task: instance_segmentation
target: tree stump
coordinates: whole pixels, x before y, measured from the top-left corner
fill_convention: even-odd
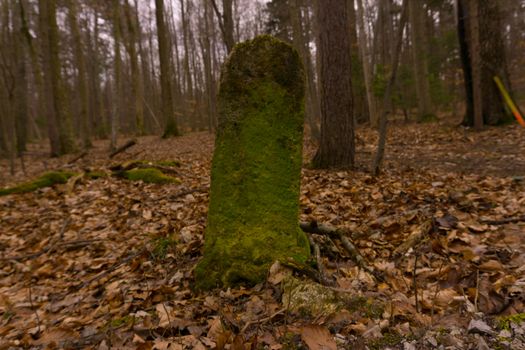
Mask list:
[[[291,258],[303,263],[309,256],[309,245],[306,236],[300,229],[298,223],[304,113],[303,109],[304,87],[302,63],[297,52],[289,45],[270,36],[259,36],[253,40],[238,44],[234,49],[222,69],[218,101],[219,105],[219,120],[212,166],[210,200],[203,258],[195,269],[196,288],[200,290],[241,284],[252,285],[264,281],[270,266],[277,259]]]

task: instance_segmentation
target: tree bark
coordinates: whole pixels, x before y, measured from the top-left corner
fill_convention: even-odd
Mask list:
[[[411,39],[414,68],[414,74],[416,85],[416,90],[418,109],[418,121],[431,120],[435,118],[430,93],[428,62],[428,50],[427,37],[425,25],[425,15],[424,2],[420,0],[408,0],[410,28],[411,28]]]
[[[364,15],[363,0],[357,0],[358,10],[357,14],[359,27],[359,47],[361,54],[361,58],[363,65],[363,70],[365,87],[368,106],[370,125],[377,128],[379,119],[377,114],[376,103],[372,85],[373,76],[372,75],[371,58],[370,51],[368,47],[368,41],[366,35],[364,20]]]
[[[317,14],[319,31],[318,48],[320,58],[321,116],[321,141],[313,161],[313,165],[318,168],[348,168],[354,166],[355,143],[354,137],[352,89],[351,73],[350,42],[348,36],[347,2],[339,0],[317,0]]]
[[[320,109],[317,90],[314,77],[313,76],[313,69],[311,59],[311,53],[307,41],[304,36],[304,30],[302,24],[302,17],[300,4],[300,0],[289,0],[290,14],[292,25],[293,44],[300,54],[306,71],[306,115],[312,136],[316,141],[320,142],[320,131],[317,123],[317,119],[320,114]]]
[[[77,21],[78,14],[76,0],[68,0],[67,4],[69,9],[68,18],[70,28],[73,41],[75,66],[77,70],[77,83],[80,101],[79,115],[78,116],[80,122],[81,130],[80,132],[83,143],[83,147],[87,148],[91,147],[89,122],[90,110],[90,101],[87,75],[87,71],[84,52],[82,45],[83,40],[82,39]]]
[[[513,117],[507,111],[503,100],[493,79],[496,75],[502,80],[511,93],[511,90],[506,58],[501,7],[499,0],[459,0],[457,8],[458,12],[458,35],[460,44],[462,65],[463,69],[467,104],[466,114],[462,124],[474,127],[474,90],[473,86],[474,70],[471,60],[473,54],[473,39],[470,31],[472,15],[469,11],[469,1],[477,1],[478,14],[477,18],[479,22],[479,48],[480,66],[481,107],[484,125],[497,125],[511,121]]]
[[[117,136],[120,122],[121,104],[121,53],[120,49],[121,35],[121,13],[120,6],[121,8],[120,0],[114,0],[112,6],[113,34],[113,42],[114,58],[113,66],[114,70],[113,87],[113,104],[112,102],[113,109],[111,115],[111,128],[110,147],[110,151],[114,151],[117,147]]]
[[[14,44],[16,68],[15,89],[14,93],[15,103],[15,120],[17,149],[17,153],[20,157],[26,149],[28,123],[29,119],[28,100],[27,64],[26,57],[27,50],[25,34],[27,28],[25,28],[24,10],[22,1],[18,0],[12,2],[13,11],[14,35]]]
[[[144,106],[143,85],[138,61],[137,48],[136,50],[137,41],[140,41],[140,35],[135,18],[132,14],[133,9],[128,0],[125,0],[125,14],[128,32],[128,37],[126,41],[126,47],[130,63],[131,69],[132,87],[131,85],[134,104],[134,115],[135,131],[138,136],[143,135],[145,131],[144,128]]]
[[[173,100],[173,95],[171,81],[172,78],[170,60],[171,52],[170,46],[168,41],[167,30],[165,23],[164,12],[164,0],[155,0],[156,8],[156,14],[157,30],[159,54],[160,66],[162,105],[162,109],[166,122],[166,126],[164,132],[163,137],[179,136],[178,128],[175,120]]]
[[[74,145],[72,137],[72,130],[70,117],[65,104],[65,94],[61,74],[61,66],[59,56],[59,45],[58,28],[56,20],[56,0],[39,0],[39,15],[42,49],[44,71],[46,110],[48,126],[48,130],[51,146],[51,156],[57,156],[74,151]]]

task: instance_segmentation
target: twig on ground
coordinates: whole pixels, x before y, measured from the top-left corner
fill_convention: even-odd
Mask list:
[[[311,267],[303,263],[300,263],[290,258],[286,259],[280,260],[280,263],[284,266],[288,267],[297,272],[306,276],[320,284],[325,285],[331,282],[323,280],[323,279],[319,271],[314,269]]]
[[[372,269],[370,267],[357,248],[348,238],[347,235],[351,235],[351,232],[347,229],[343,228],[339,228],[326,224],[319,224],[315,221],[309,222],[301,222],[300,226],[302,230],[308,233],[315,233],[327,235],[335,238],[340,239],[344,247],[350,255],[351,259],[361,268],[372,275],[375,279],[384,280],[382,276],[381,276]]]
[[[114,151],[110,153],[109,157],[110,159],[119,154],[120,153],[124,152],[124,151],[133,146],[137,143],[137,141],[136,139],[132,139],[128,141],[125,144],[118,148]]]
[[[417,280],[417,276],[416,272],[417,268],[418,254],[415,254],[415,257],[413,271],[413,283],[415,299],[415,304],[416,310],[418,313],[420,312],[418,296]]]
[[[88,153],[89,152],[85,151],[81,153],[66,163],[69,165],[74,164],[74,163],[88,155]]]
[[[474,300],[475,312],[478,312],[478,308],[479,290],[479,269],[477,269],[476,272],[476,291]]]
[[[398,257],[402,255],[410,249],[414,247],[420,243],[430,231],[432,228],[432,220],[427,220],[422,224],[400,245],[394,251],[393,255]]]
[[[37,311],[34,307],[32,299],[32,293],[31,282],[30,280],[29,289],[29,300],[31,309],[34,311],[36,317],[38,330],[38,334],[40,334],[41,330],[41,324],[39,316]]]
[[[44,248],[38,252],[25,255],[16,256],[12,257],[4,257],[0,258],[0,261],[22,261],[30,259],[34,259],[39,257],[44,254],[53,252],[50,250],[56,248],[63,248],[68,251],[84,247],[89,245],[95,242],[104,240],[102,239],[93,239],[91,240],[80,240],[65,242],[56,246],[49,246]]]
[[[482,223],[490,225],[500,225],[504,224],[511,223],[525,222],[525,215],[521,216],[501,219],[499,220],[481,220],[481,224]]]
[[[273,314],[265,318],[260,319],[255,321],[248,321],[245,325],[241,330],[240,333],[243,334],[250,326],[254,324],[258,324],[267,322],[271,320],[277,316],[284,313],[286,310],[286,308],[283,308],[277,311]]]
[[[198,192],[203,193],[207,192],[209,190],[209,186],[203,186],[201,187],[195,188],[186,190],[176,193],[172,195],[167,196],[167,199],[172,200],[174,200],[181,197]]]
[[[335,283],[330,279],[326,276],[324,266],[323,264],[319,246],[318,246],[311,235],[307,234],[308,240],[309,238],[310,245],[312,248],[314,257],[316,260],[317,267],[319,275],[319,279],[323,285],[333,286]]]
[[[79,290],[84,288],[94,282],[101,279],[117,269],[121,266],[132,260],[137,257],[145,253],[148,249],[144,248],[134,253],[123,259],[114,265],[110,268],[102,272],[88,280],[84,282],[80,285],[76,287],[74,287],[74,290]]]

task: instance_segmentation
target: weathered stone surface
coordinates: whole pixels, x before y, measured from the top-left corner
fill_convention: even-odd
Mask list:
[[[235,46],[222,71],[219,95],[219,121],[212,167],[210,201],[203,259],[195,269],[196,287],[202,289],[239,284],[255,284],[264,280],[271,264],[277,259],[291,257],[303,263],[309,255],[308,241],[298,226],[300,179],[302,161],[303,111],[304,82],[302,64],[296,51],[287,44],[269,36],[261,36]]]

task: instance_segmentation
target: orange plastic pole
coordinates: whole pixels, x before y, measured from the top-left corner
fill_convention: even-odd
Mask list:
[[[501,80],[498,76],[494,76],[494,78],[493,78],[501,93],[503,98],[512,112],[514,116],[518,122],[521,126],[525,127],[525,122],[517,107],[512,99],[506,90]]]

